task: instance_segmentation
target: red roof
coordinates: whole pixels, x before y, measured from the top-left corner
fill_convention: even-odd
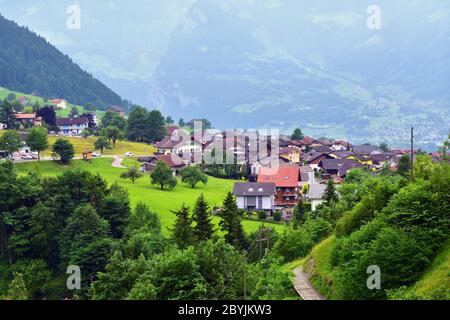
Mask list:
[[[281,166],[277,168],[271,168],[261,167],[258,178],[258,182],[271,182],[275,183],[277,187],[297,187],[299,180],[300,170],[298,166],[289,165],[287,166]]]
[[[52,99],[51,102],[55,104],[58,104],[64,101],[63,99]]]
[[[305,145],[310,145],[314,143],[315,139],[308,136],[306,136],[300,141]]]
[[[185,166],[185,163],[184,163],[182,158],[176,155],[169,154],[167,155],[155,155],[155,158],[159,161],[161,161],[165,163],[172,168],[181,166]],[[173,159],[172,157],[173,155]]]
[[[15,115],[16,119],[34,119],[36,118],[36,114],[17,114]]]
[[[177,126],[169,125],[165,127],[167,132],[167,136],[172,136],[173,132],[178,129],[180,128]]]

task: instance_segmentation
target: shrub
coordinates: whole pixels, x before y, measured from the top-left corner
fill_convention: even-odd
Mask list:
[[[273,219],[276,221],[281,221],[282,217],[282,213],[279,211],[275,211],[273,214]]]
[[[257,214],[259,220],[265,220],[267,217],[267,213],[264,211],[259,211]]]

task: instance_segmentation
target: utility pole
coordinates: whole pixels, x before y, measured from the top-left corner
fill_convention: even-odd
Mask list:
[[[414,127],[411,127],[411,145],[410,156],[411,176],[411,180],[414,180]]]

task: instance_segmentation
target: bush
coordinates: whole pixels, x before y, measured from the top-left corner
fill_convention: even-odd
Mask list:
[[[264,211],[259,211],[257,214],[259,220],[265,220],[267,217],[267,213]]]
[[[430,253],[430,250],[424,246],[410,235],[398,229],[388,227],[379,232],[376,238],[365,250],[355,251],[351,260],[339,266],[335,274],[334,284],[339,297],[343,299],[382,299],[386,298],[386,290],[396,288],[400,286],[410,284],[417,280],[429,262],[427,257]],[[382,290],[368,290],[366,283],[368,275],[366,271],[370,265],[375,265],[379,267],[381,271],[381,280]]]
[[[273,217],[274,221],[281,221],[282,217],[282,213],[280,211],[276,211],[273,213]]]

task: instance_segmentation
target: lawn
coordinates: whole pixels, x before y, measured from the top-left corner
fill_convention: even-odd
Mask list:
[[[117,141],[114,149],[104,151],[104,155],[122,155],[127,152],[132,152],[136,156],[152,155],[157,151],[153,146],[142,143],[133,142],[127,141]],[[98,137],[91,137],[86,138],[76,137],[70,137],[66,138],[74,145],[76,156],[82,156],[82,153],[86,151],[95,151],[94,144]],[[43,154],[43,156],[51,156],[52,152],[51,150],[52,146],[58,137],[54,136],[49,136],[49,142],[50,146]]]
[[[170,211],[177,209],[184,203],[192,208],[197,198],[203,193],[211,207],[220,205],[228,192],[232,190],[235,181],[209,177],[208,182],[206,186],[199,184],[195,190],[180,181],[173,191],[162,191],[158,187],[150,185],[150,179],[147,175],[140,179],[134,184],[128,180],[123,180],[119,178],[120,173],[125,170],[110,166],[113,160],[109,158],[94,159],[91,163],[86,163],[81,160],[74,160],[70,166],[62,166],[55,162],[49,161],[22,163],[15,164],[19,173],[23,174],[29,171],[35,171],[42,175],[55,176],[65,170],[72,168],[79,168],[88,170],[94,173],[100,173],[104,179],[111,183],[117,182],[128,189],[129,195],[133,208],[137,202],[141,201],[147,204],[151,209],[159,214],[165,235],[170,234],[169,229],[175,220],[175,215]],[[262,222],[243,220],[242,223],[247,233],[256,231]],[[279,232],[283,231],[284,225],[269,224]],[[132,166],[135,162],[131,159],[125,159],[124,166]],[[214,216],[213,220],[217,225],[220,218]]]

